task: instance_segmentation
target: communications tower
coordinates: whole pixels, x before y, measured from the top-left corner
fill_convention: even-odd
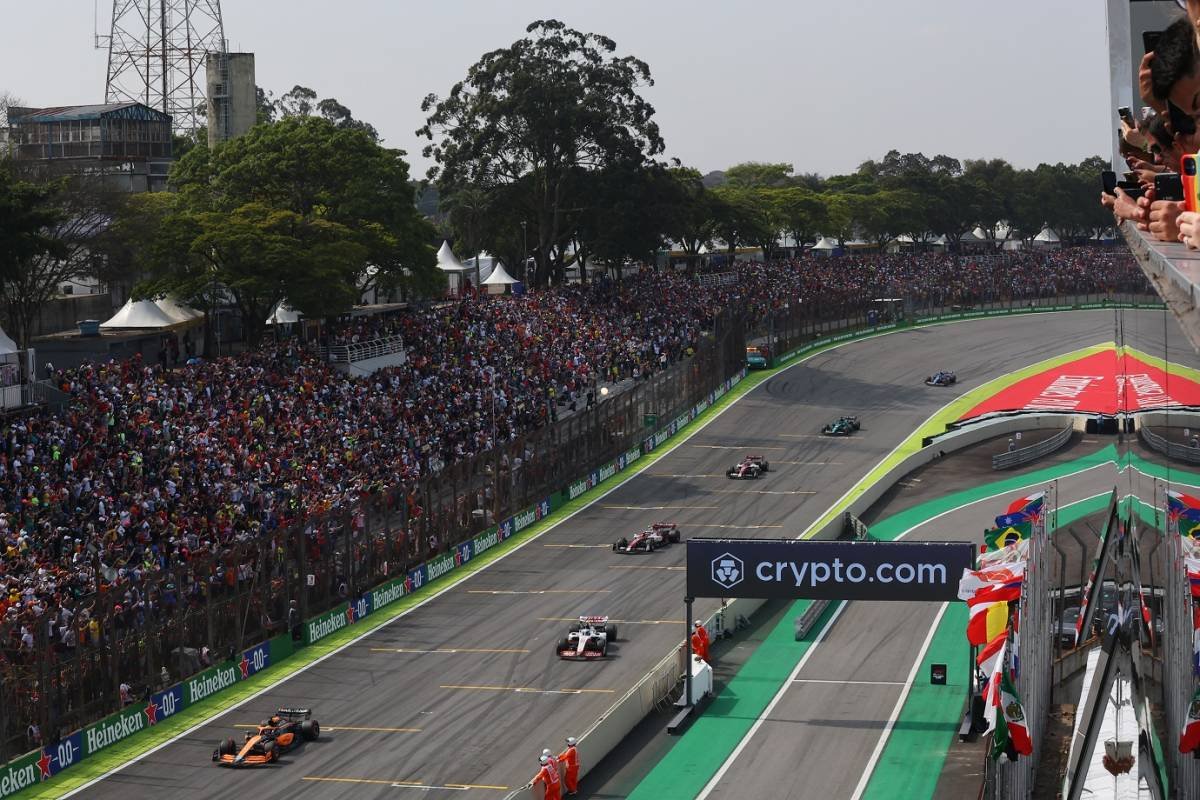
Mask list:
[[[138,102],[171,115],[175,132],[191,132],[206,122],[205,71],[208,53],[226,53],[226,46],[219,0],[114,0],[109,35],[96,34],[96,47],[109,49],[105,103]]]

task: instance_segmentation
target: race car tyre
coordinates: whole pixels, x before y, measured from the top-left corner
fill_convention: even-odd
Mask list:
[[[268,761],[273,761],[278,759],[278,750],[274,741],[268,741],[263,743],[262,747],[264,756],[266,757]]]
[[[569,638],[562,638],[556,647],[556,653],[561,650],[570,649],[572,648],[572,644]]]
[[[681,540],[681,531],[675,530],[668,533],[668,540],[673,543],[679,543]]]
[[[617,637],[617,626],[614,624],[607,624],[605,627],[606,639],[610,641],[616,641]]]
[[[234,739],[230,738],[226,738],[218,747],[220,755],[235,755],[238,749]]]
[[[767,461],[763,461],[761,466],[762,472],[766,472],[770,471],[769,464]]]
[[[319,723],[315,720],[304,720],[300,726],[300,735],[307,741],[314,741],[318,739],[320,734],[320,730]]]
[[[613,546],[613,551],[619,551],[628,547],[628,540],[624,538],[620,538]]]

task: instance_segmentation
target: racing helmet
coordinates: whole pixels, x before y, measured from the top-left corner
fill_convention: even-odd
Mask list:
[[[566,739],[566,744],[571,747],[576,746],[577,742],[576,738],[572,736],[568,736]]]
[[[273,726],[278,726],[282,722],[282,718],[277,715],[272,715],[269,720],[269,724]]]

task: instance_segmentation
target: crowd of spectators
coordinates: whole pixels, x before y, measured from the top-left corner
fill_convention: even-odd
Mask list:
[[[691,355],[724,308],[755,321],[795,297],[816,316],[847,301],[887,295],[981,300],[1129,290],[1142,279],[1128,253],[1083,247],[1055,252],[962,257],[931,255],[816,257],[741,265],[736,281],[702,287],[684,272],[645,270],[618,283],[605,278],[520,296],[472,295],[384,317],[354,320],[332,337],[402,336],[407,361],[364,378],[341,373],[320,358],[320,348],[290,336],[237,355],[170,368],[136,359],[54,371],[51,379],[70,400],[61,411],[46,410],[8,422],[0,440],[0,633],[0,666],[33,658],[37,620],[59,653],[99,644],[106,635],[94,606],[97,590],[108,590],[116,627],[135,627],[203,594],[205,581],[223,587],[247,576],[217,557],[205,577],[185,568],[199,554],[217,554],[239,542],[285,530],[300,514],[326,511],[375,487],[417,481],[451,462],[468,458],[599,400],[598,386],[646,378]],[[144,577],[192,573],[193,583],[142,593]]]

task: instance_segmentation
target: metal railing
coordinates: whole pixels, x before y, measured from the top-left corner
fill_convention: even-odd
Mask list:
[[[373,358],[405,352],[403,338],[397,334],[363,342],[332,346],[325,349],[326,358],[331,363],[355,363]]]
[[[1200,447],[1171,442],[1164,437],[1155,433],[1147,426],[1142,425],[1139,429],[1139,433],[1143,441],[1149,448],[1166,456],[1170,459],[1191,464],[1200,464]]]
[[[1061,431],[1038,443],[1030,446],[995,455],[992,459],[992,466],[994,470],[1008,469],[1029,463],[1056,451],[1065,445],[1069,441],[1074,430],[1070,425]]]

